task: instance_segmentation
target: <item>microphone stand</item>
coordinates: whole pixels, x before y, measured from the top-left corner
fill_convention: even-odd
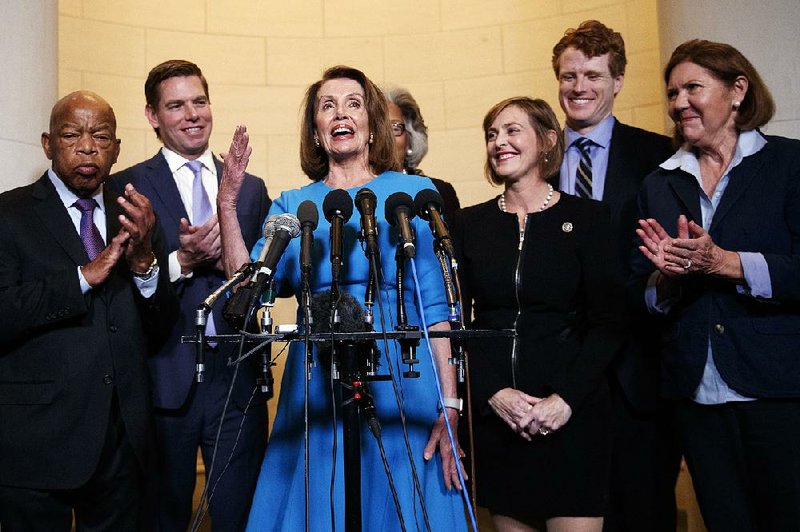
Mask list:
[[[404,297],[405,286],[403,281],[405,270],[405,256],[403,244],[401,242],[397,247],[395,256],[396,266],[397,308],[397,324],[394,330],[404,332],[419,331],[419,326],[408,326]],[[408,366],[406,371],[403,372],[403,376],[407,378],[416,378],[420,377],[420,372],[413,367],[420,362],[416,357],[416,349],[419,344],[419,339],[405,337],[399,340],[401,352],[402,363]]]
[[[461,324],[459,317],[460,313],[458,307],[458,302],[455,288],[447,262],[447,255],[441,244],[440,240],[436,239],[433,244],[434,248],[434,252],[440,267],[444,281],[446,297],[449,311],[448,320],[452,328],[455,324],[460,330]],[[457,366],[458,383],[463,383],[464,379],[463,358],[463,347],[459,347],[459,351],[456,351],[456,356],[451,356],[448,360],[449,364]]]
[[[196,308],[195,323],[197,332],[196,355],[196,383],[204,382],[205,364],[204,359],[205,337],[205,331],[208,317],[214,304],[220,296],[226,292],[233,286],[252,274],[255,269],[261,266],[259,263],[245,263],[234,275],[215,290]]]
[[[309,530],[310,507],[309,502],[310,487],[309,482],[309,384],[311,377],[311,367],[313,363],[312,345],[310,338],[312,323],[311,310],[310,265],[301,265],[301,308],[303,312],[303,342],[305,355],[304,362],[305,377],[304,382],[304,493],[305,527],[306,532]]]

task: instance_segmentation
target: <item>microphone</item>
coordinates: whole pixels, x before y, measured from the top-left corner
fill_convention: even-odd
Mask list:
[[[336,319],[337,317],[336,332],[368,332],[369,328],[365,321],[365,311],[353,295],[347,292],[340,292],[337,298]],[[316,334],[329,335],[332,331],[332,293],[330,289],[314,294],[311,298],[310,312],[312,320],[312,332]],[[337,377],[338,371],[331,357],[331,341],[323,340],[318,343],[318,350],[317,354],[321,367],[332,372]]]
[[[357,193],[355,197],[355,203],[361,216],[362,237],[366,243],[366,251],[369,256],[378,256],[377,229],[377,223],[375,213],[377,199],[375,194],[370,188],[362,188]]]
[[[286,213],[269,217],[273,220],[271,241],[265,243],[261,253],[262,260],[251,280],[246,286],[239,287],[232,298],[228,300],[223,310],[223,317],[236,328],[240,328],[261,295],[266,289],[274,275],[274,271],[290,240],[300,235],[300,222],[293,214]],[[267,233],[271,225],[265,224],[265,237],[269,240]]]
[[[300,223],[297,217],[289,213],[285,213],[276,216],[274,223],[274,232],[272,236],[272,240],[266,252],[262,249],[264,257],[261,265],[256,274],[257,278],[263,274],[266,278],[265,281],[271,280],[278,262],[285,251],[290,240],[299,236],[301,232]]]
[[[311,200],[305,200],[298,207],[297,214],[301,227],[301,244],[300,261],[301,271],[305,274],[309,274],[312,264],[312,258],[311,256],[314,238],[313,231],[318,227],[319,215],[316,205]]]
[[[445,252],[451,259],[455,259],[455,253],[451,238],[448,229],[441,216],[442,199],[437,191],[430,189],[424,189],[417,193],[414,201],[417,213],[421,218],[429,222],[431,229]]]
[[[259,269],[263,263],[267,253],[270,247],[275,230],[275,223],[280,215],[274,214],[269,216],[264,225],[263,233],[265,238],[265,241],[257,260],[254,264]]]
[[[333,282],[337,281],[340,268],[343,263],[343,225],[351,218],[353,211],[353,203],[348,193],[341,189],[335,189],[328,193],[323,202],[323,213],[327,221],[331,223],[330,236],[330,260],[332,264],[333,274]]]
[[[385,203],[385,209],[387,220],[390,225],[399,227],[403,253],[408,258],[413,258],[415,254],[414,234],[409,221],[415,216],[414,209],[414,205],[411,196],[403,192],[395,192],[388,197]]]

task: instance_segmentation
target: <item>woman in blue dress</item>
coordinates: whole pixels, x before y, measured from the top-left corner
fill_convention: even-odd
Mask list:
[[[433,186],[429,178],[405,175],[390,170],[397,167],[385,100],[375,85],[359,70],[341,66],[329,69],[306,93],[301,134],[301,166],[313,183],[284,193],[274,202],[269,214],[296,213],[300,203],[310,199],[320,208],[328,192],[340,188],[352,197],[365,186],[377,195],[376,213],[380,254],[379,302],[374,309],[375,329],[381,331],[381,314],[387,330],[394,330],[397,298],[395,251],[398,235],[387,223],[383,204],[389,195],[400,190],[411,195]],[[377,342],[381,352],[379,373],[387,373],[391,363],[398,385],[411,451],[419,479],[421,499],[415,489],[394,390],[389,380],[369,383],[382,430],[383,443],[407,530],[426,530],[420,499],[425,503],[431,531],[467,530],[457,471],[461,464],[454,459],[438,401],[431,358],[423,340],[417,351],[419,378],[405,378],[396,342]],[[305,529],[304,392],[305,367],[302,342],[291,345],[285,368],[277,414],[252,505],[248,530],[301,530]],[[333,431],[333,401],[329,369],[318,363],[311,371],[309,386],[309,530],[344,530],[344,471],[340,407],[336,410],[337,428]],[[226,272],[230,275],[248,260],[235,212],[236,198],[250,152],[246,130],[238,128],[227,158],[218,203]],[[400,523],[376,442],[366,427],[362,427],[361,447],[362,495],[363,530],[401,530]],[[422,306],[430,330],[448,330],[448,313],[441,272],[434,254],[430,229],[418,218],[411,221],[417,237],[415,258]],[[339,281],[340,290],[363,302],[368,279],[368,262],[359,242],[360,218],[357,211],[344,226],[343,266]],[[329,223],[321,217],[314,238],[311,291],[318,294],[331,288]],[[276,269],[276,289],[282,294],[300,295],[299,238],[291,241]],[[448,339],[431,339],[443,397],[456,399],[455,370],[448,362],[450,351]],[[404,280],[408,324],[422,326],[409,263]],[[448,406],[445,410],[455,437],[459,411]],[[258,257],[264,239],[250,253]],[[334,498],[330,502],[332,473]]]

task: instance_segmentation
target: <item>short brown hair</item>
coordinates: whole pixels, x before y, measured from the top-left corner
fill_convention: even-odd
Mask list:
[[[542,152],[539,164],[540,175],[549,181],[558,176],[564,153],[564,139],[560,125],[554,112],[547,102],[541,99],[532,99],[528,97],[512,97],[495,104],[487,113],[483,121],[483,127],[485,138],[493,122],[502,111],[511,106],[516,106],[526,113],[533,128]],[[490,183],[497,185],[502,185],[506,179],[496,174],[487,152],[487,157],[485,165],[485,174]],[[554,131],[556,135],[556,142],[549,150],[547,149],[549,142],[547,136],[548,131]]]
[[[627,62],[624,41],[620,33],[615,31],[596,20],[588,20],[581,23],[577,29],[570,28],[553,48],[552,65],[557,79],[559,75],[559,62],[561,54],[570,46],[582,52],[589,58],[601,56],[609,52],[609,70],[613,78],[624,75]]]
[[[302,105],[303,113],[301,126],[300,153],[301,166],[305,174],[313,181],[319,181],[327,176],[329,169],[329,159],[325,151],[314,142],[316,105],[318,91],[325,82],[334,79],[348,79],[358,82],[364,91],[369,128],[374,140],[369,149],[369,162],[371,170],[377,174],[400,167],[394,152],[394,141],[388,116],[388,108],[386,100],[380,89],[360,70],[346,66],[339,65],[327,69],[320,79],[307,89]]]
[[[157,109],[160,99],[160,84],[166,80],[175,77],[184,77],[197,76],[200,80],[206,96],[210,103],[208,84],[199,66],[189,61],[176,59],[163,62],[151,69],[145,82],[144,89],[146,101],[147,105],[154,110]],[[154,128],[157,135],[160,138],[159,128]]]
[[[693,63],[709,71],[712,76],[730,88],[741,75],[748,80],[748,88],[735,116],[734,123],[741,132],[765,126],[775,114],[775,103],[768,88],[755,68],[740,51],[728,44],[698,39],[692,39],[681,44],[673,52],[665,68],[664,75],[665,84],[668,84],[672,70],[678,65],[685,62]],[[684,140],[678,129],[675,127],[674,140],[680,145]]]

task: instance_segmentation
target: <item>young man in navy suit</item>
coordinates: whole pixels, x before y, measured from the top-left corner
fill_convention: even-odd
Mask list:
[[[160,530],[186,531],[192,514],[192,497],[195,485],[197,448],[201,450],[206,472],[210,477],[210,514],[214,530],[238,530],[244,527],[266,444],[267,430],[266,398],[257,387],[257,369],[250,359],[241,364],[234,383],[234,367],[227,367],[228,357],[234,355],[235,343],[206,346],[204,382],[195,382],[195,345],[181,343],[181,335],[195,335],[194,315],[198,305],[225,280],[221,265],[221,245],[216,213],[216,196],[223,166],[209,148],[213,119],[207,82],[198,66],[188,61],[169,60],[151,69],[145,84],[146,118],[163,144],[156,156],[112,176],[117,188],[131,182],[150,199],[164,229],[169,255],[169,275],[181,304],[181,314],[166,346],[149,361],[154,388],[155,424],[159,455],[156,492],[157,518]],[[248,175],[238,212],[245,243],[252,248],[260,234],[270,203],[263,180]],[[220,300],[212,309],[205,334],[232,333],[220,314],[224,301]],[[221,432],[212,471],[215,441],[228,391],[232,385],[233,391]]]
[[[146,357],[166,338],[177,314],[177,303],[169,283],[163,242],[149,201],[129,184],[118,197],[104,183],[119,153],[115,115],[107,102],[94,93],[79,90],[64,97],[52,109],[49,131],[42,134],[42,145],[53,166],[35,183],[0,194],[0,436],[0,528],[5,532],[40,530],[70,532],[74,521],[78,530],[147,530],[143,485],[152,455],[151,406]]]
[[[671,155],[670,138],[621,123],[613,115],[614,102],[623,85],[626,62],[624,43],[621,35],[596,20],[584,21],[577,29],[569,29],[553,49],[552,63],[559,86],[559,102],[566,115],[565,136],[566,151],[560,174],[559,190],[601,201],[609,207],[617,237],[615,243],[626,278],[630,272],[630,251],[638,216],[636,199],[643,179]],[[676,517],[674,490],[680,459],[668,427],[668,419],[658,395],[658,353],[651,340],[656,337],[647,316],[631,316],[628,345],[612,363],[607,374],[613,402],[613,447],[610,492],[610,509],[604,521],[605,531],[652,530],[674,530]]]

